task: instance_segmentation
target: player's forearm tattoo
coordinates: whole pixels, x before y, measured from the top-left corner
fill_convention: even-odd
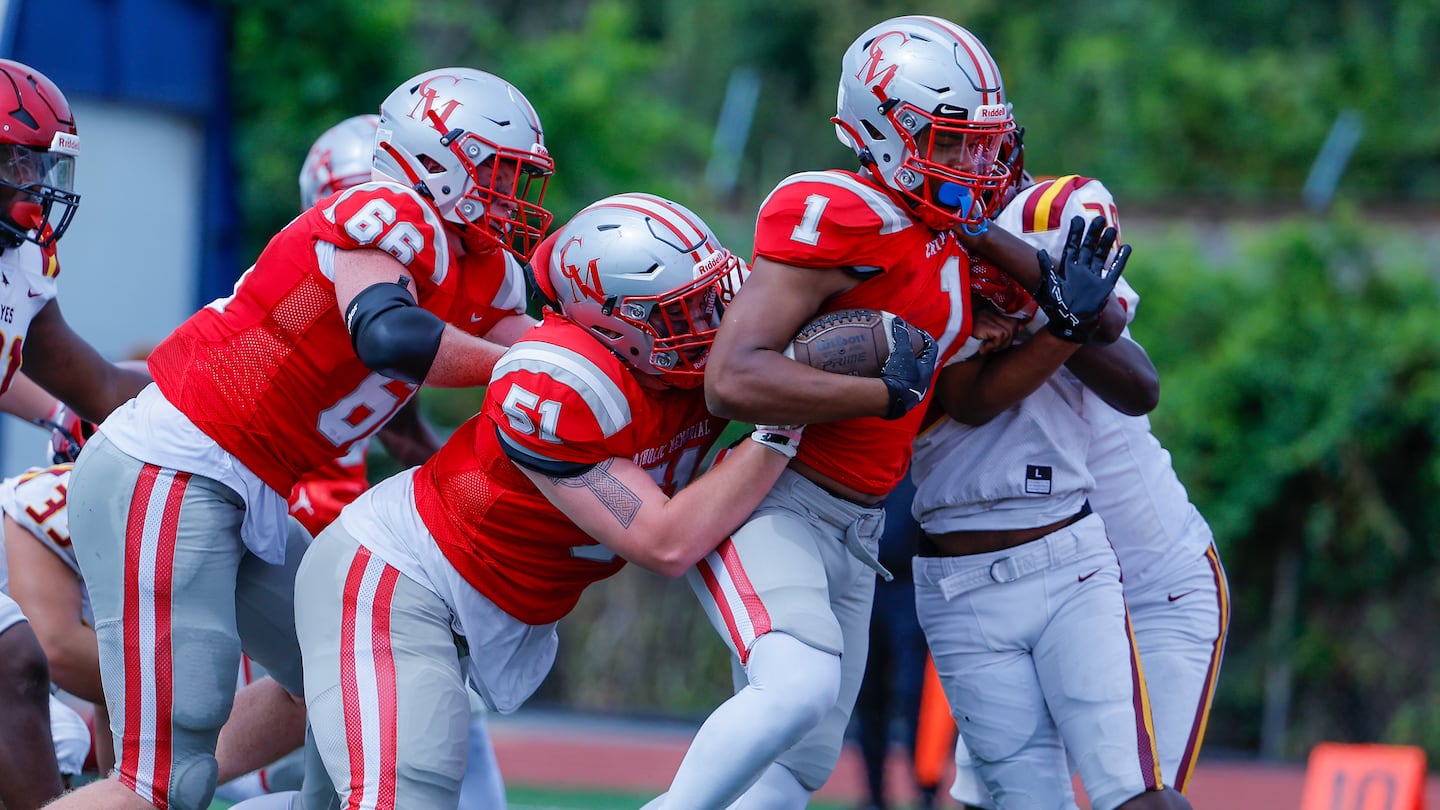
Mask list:
[[[596,465],[582,475],[571,478],[550,478],[551,482],[558,486],[590,489],[607,508],[623,528],[629,528],[641,506],[641,498],[608,471],[614,460],[607,460]]]

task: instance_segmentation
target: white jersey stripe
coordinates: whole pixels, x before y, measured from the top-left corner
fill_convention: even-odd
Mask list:
[[[771,197],[782,188],[797,182],[816,182],[834,186],[850,191],[860,198],[881,220],[880,235],[895,233],[912,226],[914,222],[898,204],[884,193],[863,183],[849,175],[837,172],[816,171],[798,173],[783,180],[761,205],[762,211]]]
[[[314,247],[319,270],[323,276],[334,284],[335,278],[335,271],[334,260],[337,249],[334,244],[323,240],[316,240]]]
[[[492,383],[507,373],[518,370],[547,375],[557,382],[570,388],[586,402],[599,425],[607,438],[614,435],[631,423],[632,416],[628,401],[619,386],[602,372],[586,357],[563,347],[537,343],[524,343],[509,350],[495,366],[492,375]]]
[[[505,261],[505,276],[492,302],[492,306],[501,310],[514,312],[518,314],[526,311],[526,289],[523,268],[517,259],[507,251],[502,251]]]

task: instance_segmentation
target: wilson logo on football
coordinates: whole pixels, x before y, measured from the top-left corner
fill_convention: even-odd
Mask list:
[[[887,56],[885,52],[885,43],[898,37],[897,46],[902,45],[909,40],[909,36],[899,30],[880,35],[869,46],[868,57],[861,70],[856,74],[856,78],[875,88],[885,90],[899,68],[898,64],[893,62],[887,63]]]
[[[409,114],[412,119],[423,122],[430,119],[432,112],[439,120],[441,131],[448,129],[448,118],[462,103],[458,98],[448,98],[442,103],[440,99],[440,91],[436,89],[435,84],[448,79],[450,86],[458,85],[460,80],[457,76],[439,75],[426,80],[417,89],[419,99]]]
[[[572,246],[580,244],[580,239],[571,239],[560,252],[561,273],[568,280],[577,297],[584,297],[602,303],[606,297],[600,279],[596,259],[590,259],[583,269],[578,265],[570,263],[565,260],[565,254]]]

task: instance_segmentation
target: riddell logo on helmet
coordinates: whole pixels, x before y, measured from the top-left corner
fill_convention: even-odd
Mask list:
[[[976,108],[973,121],[996,121],[1005,119],[1008,115],[1007,105],[997,104],[995,105],[981,105]]]
[[[56,132],[51,140],[50,151],[70,155],[78,155],[80,151],[80,141],[78,136],[70,133]]]
[[[715,251],[695,264],[692,278],[698,279],[715,268],[724,263],[726,254],[722,251]]]
[[[419,99],[409,114],[412,119],[423,122],[429,120],[432,110],[438,118],[443,129],[448,127],[448,118],[462,103],[459,99],[451,98],[444,102],[440,109],[435,109],[439,100],[439,92],[434,85],[443,80],[449,80],[451,86],[459,84],[461,78],[448,75],[438,75],[430,78],[420,84],[415,92],[419,95]]]

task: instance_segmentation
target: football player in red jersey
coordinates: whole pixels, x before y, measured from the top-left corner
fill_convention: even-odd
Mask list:
[[[310,209],[323,199],[346,189],[370,181],[378,116],[367,114],[350,117],[331,127],[319,136],[308,152],[298,176],[302,211]],[[287,497],[290,511],[313,537],[337,517],[341,509],[367,488],[366,461],[369,442],[356,442],[347,453],[302,476]],[[387,451],[403,466],[422,464],[440,447],[440,440],[431,427],[419,417],[418,397],[411,397],[376,434]]]
[[[725,424],[707,411],[701,386],[713,332],[745,269],[688,208],[652,195],[633,193],[606,198],[581,211],[545,243],[536,256],[537,276],[555,307],[498,362],[480,413],[462,425],[430,462],[378,484],[349,506],[315,542],[299,570],[296,607],[310,721],[331,778],[349,807],[456,808],[466,742],[466,679],[496,711],[512,712],[533,692],[552,665],[557,643],[554,624],[571,610],[586,587],[617,572],[628,561],[667,576],[679,576],[742,522],[795,453],[799,430],[759,428],[710,472],[690,483]]]
[[[55,246],[72,221],[79,202],[73,183],[80,142],[71,109],[60,90],[42,73],[12,60],[0,60],[0,315],[0,408],[31,420],[51,414],[55,404],[45,396],[25,398],[20,390],[7,397],[23,361],[33,381],[89,419],[100,419],[141,389],[149,380],[148,375],[117,369],[67,325],[56,299],[59,264]],[[50,742],[48,713],[49,679],[44,653],[23,614],[9,597],[0,597],[0,691],[15,696],[0,713],[0,803],[11,809],[36,807],[60,792],[62,785]],[[23,385],[33,395],[35,386]]]
[[[302,744],[304,733],[304,699],[290,695],[269,678],[263,667],[244,658],[232,718],[221,731],[216,750],[219,772],[216,797],[233,802],[270,791],[289,789],[288,775],[298,775],[298,753],[287,756]],[[329,196],[371,180],[378,115],[366,114],[349,117],[324,131],[309,148],[297,178],[302,213]],[[289,511],[313,537],[336,518],[342,508],[368,487],[366,460],[371,442],[356,442],[346,454],[302,475],[288,495]],[[418,397],[411,397],[377,433],[376,438],[404,467],[422,463],[439,448],[440,442],[432,428],[419,417]],[[274,765],[231,779],[238,766],[243,772],[267,762]]]
[[[294,572],[310,537],[287,513],[286,497],[299,477],[367,440],[421,385],[466,386],[486,383],[503,348],[534,324],[524,313],[523,262],[550,220],[540,201],[552,167],[535,110],[517,89],[498,77],[465,67],[424,72],[401,85],[380,104],[373,180],[324,199],[279,231],[229,296],[209,304],[177,328],[148,358],[155,383],[109,417],[89,442],[72,475],[72,537],[92,596],[118,765],[117,775],[68,796],[63,806],[204,808],[216,782],[215,739],[231,708],[241,648],[291,694],[302,694],[299,647],[293,629]]]
[[[694,740],[668,791],[648,807],[687,810],[736,807],[802,808],[833,771],[865,666],[875,571],[888,575],[874,558],[883,520],[882,499],[905,474],[935,369],[947,361],[970,333],[968,276],[971,260],[957,233],[973,240],[992,229],[987,221],[1010,177],[996,153],[1014,126],[998,69],[984,45],[967,30],[941,18],[913,16],[888,20],[867,30],[844,52],[835,125],[839,139],[856,151],[861,171],[830,170],[800,173],[783,180],[762,204],[756,224],[754,273],[723,320],[706,378],[707,399],[717,415],[748,421],[809,423],[798,456],[751,519],[687,576],[714,626],[745,670],[736,695],[712,713]],[[935,339],[921,361],[897,351],[879,380],[823,373],[786,359],[781,353],[800,327],[818,313],[852,307],[888,310]],[[1039,273],[1033,249],[1025,248],[1014,270],[1033,284]],[[897,334],[896,346],[909,346],[908,334]]]

